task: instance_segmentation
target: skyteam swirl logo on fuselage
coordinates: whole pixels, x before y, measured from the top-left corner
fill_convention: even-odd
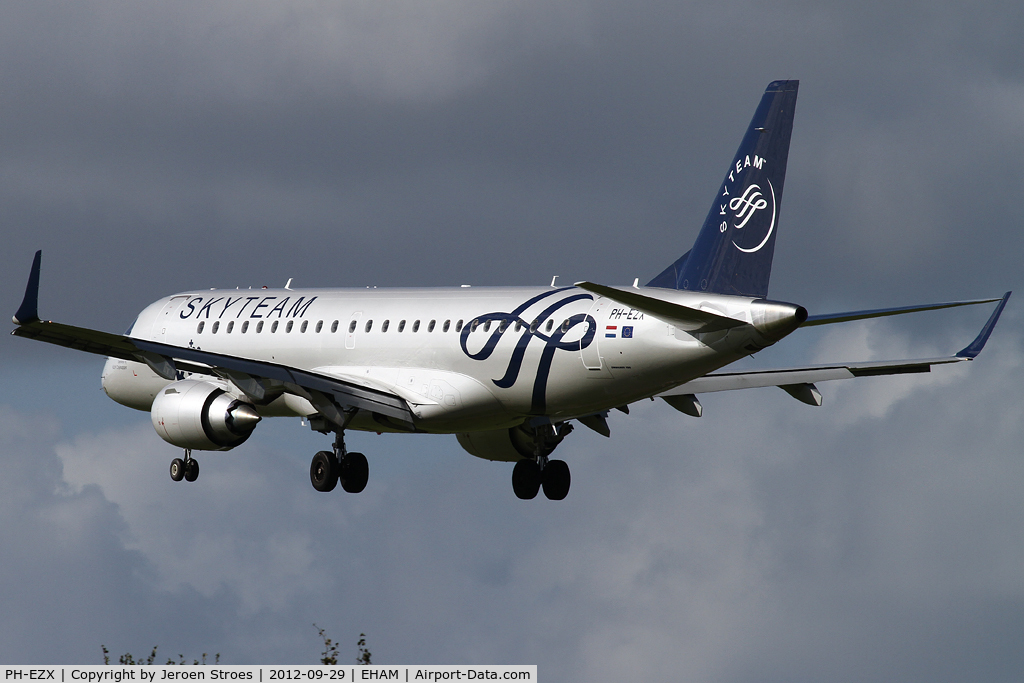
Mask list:
[[[491,380],[498,388],[511,388],[518,380],[527,348],[534,338],[540,339],[544,344],[534,383],[531,402],[531,414],[543,414],[546,408],[546,385],[555,353],[559,350],[578,352],[588,347],[594,340],[597,330],[596,320],[587,313],[574,314],[550,333],[543,332],[538,324],[535,328],[531,322],[520,317],[527,309],[544,299],[576,288],[568,287],[554,290],[532,297],[510,312],[491,312],[476,317],[474,321],[479,325],[497,321],[498,325],[490,334],[480,351],[473,353],[468,348],[468,340],[475,328],[471,322],[461,330],[460,343],[463,352],[471,359],[481,361],[488,359],[505,333],[521,334],[512,352],[505,374],[500,378]],[[548,320],[555,312],[567,305],[582,300],[593,300],[592,294],[580,293],[562,298],[550,305],[534,317],[536,321]],[[579,340],[566,342],[561,340],[576,326],[585,323],[588,327]],[[520,330],[515,330],[517,322]]]

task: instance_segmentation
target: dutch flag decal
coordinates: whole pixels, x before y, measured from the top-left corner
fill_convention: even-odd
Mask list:
[[[617,326],[606,326],[606,330],[605,337],[608,338],[616,338],[617,334],[616,335]]]

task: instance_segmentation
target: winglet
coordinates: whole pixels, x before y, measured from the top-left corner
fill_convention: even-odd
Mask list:
[[[1008,290],[1004,295],[981,331],[972,343],[957,353],[956,357],[969,359],[973,359],[982,351],[998,320],[1011,294]]]
[[[23,301],[12,319],[14,323],[20,325],[38,321],[38,296],[41,255],[41,250],[38,250],[35,255]]]

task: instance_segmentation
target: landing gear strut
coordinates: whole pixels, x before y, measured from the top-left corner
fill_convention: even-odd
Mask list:
[[[347,452],[344,442],[343,431],[337,431],[333,451],[320,451],[313,458],[310,469],[310,480],[316,491],[329,492],[340,482],[343,490],[350,493],[358,493],[365,489],[369,472],[367,460],[363,454],[356,452]]]
[[[173,481],[180,481],[184,479],[189,482],[195,482],[199,475],[199,466],[198,461],[191,457],[191,449],[184,449],[185,459],[177,458],[173,459],[170,466],[170,476]]]

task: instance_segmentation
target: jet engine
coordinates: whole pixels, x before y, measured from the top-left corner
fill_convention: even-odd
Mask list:
[[[515,462],[525,458],[550,455],[566,435],[572,431],[572,425],[565,423],[559,423],[530,427],[525,424],[507,429],[488,430],[457,434],[458,443],[471,455],[487,460]]]
[[[152,422],[159,436],[169,443],[182,448],[200,450],[228,450],[242,444],[250,435],[261,418],[253,405],[234,398],[223,389],[210,382],[191,380],[180,380],[167,385],[157,395],[153,402],[151,410]]]

